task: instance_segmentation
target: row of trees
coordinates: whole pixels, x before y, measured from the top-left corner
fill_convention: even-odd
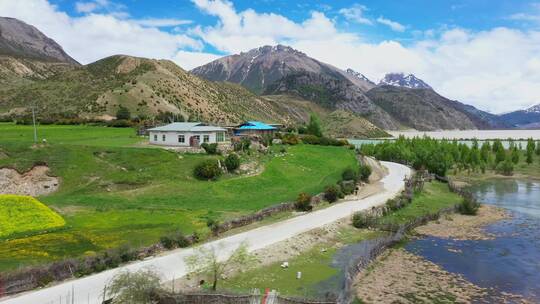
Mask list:
[[[509,148],[505,149],[501,141],[496,139],[493,143],[486,141],[481,144],[475,139],[470,145],[456,141],[442,140],[433,139],[428,137],[417,137],[410,139],[400,137],[394,141],[387,141],[376,144],[365,144],[360,147],[360,153],[376,157],[381,160],[392,161],[407,164],[418,170],[426,169],[441,176],[445,176],[450,169],[473,171],[484,171],[489,168],[496,170],[503,174],[512,174],[513,166],[519,163],[523,153],[522,148],[513,141],[509,141]],[[535,143],[533,139],[529,139],[525,153],[527,163],[531,164],[534,160],[534,154],[540,155],[540,143]]]

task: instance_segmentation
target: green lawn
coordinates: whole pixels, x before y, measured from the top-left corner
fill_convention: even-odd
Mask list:
[[[83,126],[40,126],[39,134],[47,135],[48,144],[32,147],[32,127],[0,124],[0,152],[7,154],[7,158],[0,158],[0,166],[14,167],[21,171],[27,170],[35,163],[44,162],[49,165],[52,174],[61,177],[60,189],[53,194],[38,198],[42,202],[58,211],[68,223],[63,230],[27,238],[0,242],[0,270],[8,269],[29,263],[36,263],[85,254],[128,243],[138,246],[157,242],[160,236],[169,231],[179,229],[187,234],[196,231],[207,234],[206,222],[208,218],[226,219],[235,216],[252,212],[277,203],[294,200],[299,192],[319,193],[326,185],[337,182],[345,168],[355,166],[356,160],[353,151],[344,148],[303,145],[288,147],[288,152],[283,156],[271,155],[251,156],[264,164],[265,169],[260,175],[248,177],[225,176],[216,182],[200,181],[192,177],[193,168],[199,162],[212,156],[180,154],[157,148],[139,148],[132,145],[142,140],[130,129],[123,129]]]
[[[385,224],[405,224],[417,218],[425,215],[437,213],[439,210],[453,206],[461,202],[462,198],[458,195],[449,191],[447,184],[435,181],[430,183],[426,183],[422,192],[415,194],[412,203],[379,219],[380,223]]]

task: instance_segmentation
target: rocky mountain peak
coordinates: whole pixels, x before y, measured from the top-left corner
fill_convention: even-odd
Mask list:
[[[24,58],[33,59],[51,62],[57,62],[73,64],[79,64],[74,59],[67,55],[60,45],[33,26],[14,18],[0,17],[0,55],[10,56],[16,58]]]
[[[364,75],[361,73],[357,72],[354,70],[350,68],[349,67],[346,71],[346,73],[361,80],[369,83],[373,85],[375,85],[376,84]]]
[[[388,85],[407,88],[414,89],[433,89],[429,85],[422,80],[418,78],[412,74],[405,75],[404,73],[390,73],[385,75],[385,77],[380,81],[379,85]]]

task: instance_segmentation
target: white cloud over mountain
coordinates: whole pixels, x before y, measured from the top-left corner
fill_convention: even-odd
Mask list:
[[[375,43],[367,41],[359,33],[345,31],[339,28],[339,19],[362,24],[383,24],[398,32],[407,29],[401,23],[382,17],[372,20],[363,14],[367,8],[359,6],[354,10],[340,9],[335,17],[329,17],[328,12],[312,11],[305,20],[295,21],[276,13],[261,13],[249,8],[239,12],[231,2],[224,0],[192,0],[193,4],[203,13],[215,17],[217,22],[208,26],[189,24],[188,20],[158,19],[134,20],[124,13],[111,11],[101,12],[98,8],[86,7],[86,13],[78,17],[70,16],[45,0],[28,0],[22,1],[0,0],[0,15],[18,18],[37,27],[64,47],[66,51],[79,61],[86,63],[111,55],[120,53],[153,58],[169,58],[188,70],[220,56],[202,51],[208,46],[225,54],[241,52],[263,45],[280,43],[290,45],[315,58],[342,68],[352,68],[375,80],[381,79],[386,73],[393,72],[413,73],[428,83],[441,94],[496,113],[524,107],[540,102],[540,32],[533,30],[527,31],[502,27],[478,32],[458,28],[427,31],[430,35],[420,35],[414,43],[405,45],[397,41],[391,40]],[[182,25],[174,31],[165,31],[160,27]],[[99,1],[86,1],[85,3],[99,3]]]

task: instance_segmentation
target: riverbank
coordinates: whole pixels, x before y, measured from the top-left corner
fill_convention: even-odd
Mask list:
[[[358,275],[354,284],[357,296],[361,303],[467,303],[475,302],[484,303],[531,303],[519,295],[497,291],[493,288],[484,288],[470,282],[462,275],[444,270],[442,267],[401,247],[388,250],[371,263],[369,267]],[[462,240],[476,241],[491,239],[495,236],[484,230],[485,226],[509,218],[511,214],[502,208],[486,205],[482,205],[476,216],[469,216],[458,214],[447,214],[437,220],[428,223],[413,230],[413,237],[434,237],[448,239],[453,241]],[[450,248],[446,248],[451,254],[462,255],[462,251]]]

